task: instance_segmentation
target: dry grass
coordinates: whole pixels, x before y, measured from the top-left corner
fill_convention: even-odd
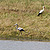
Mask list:
[[[50,3],[49,1],[50,1],[50,0],[45,1],[44,3],[43,0],[42,1],[38,0],[31,0],[33,1],[29,0],[28,1],[26,0],[3,0],[1,1],[0,2],[0,39],[17,39],[15,38],[20,39],[25,39],[29,40],[27,39],[36,40],[43,40],[41,41],[45,40],[49,40],[50,42],[50,10],[49,12],[50,9],[50,5],[49,7]],[[12,26],[17,22],[19,26],[20,27],[21,27],[25,29],[27,33],[28,32],[31,34],[25,33],[23,31],[23,34],[18,36],[19,32],[19,31],[16,30],[15,27]],[[38,17],[37,15],[39,11],[40,9],[41,11],[43,4],[45,6],[45,10],[41,18],[41,16]]]

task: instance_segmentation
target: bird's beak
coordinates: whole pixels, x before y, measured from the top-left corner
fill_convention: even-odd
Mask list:
[[[44,6],[44,8],[45,8],[45,7]]]
[[[17,23],[13,25],[15,26],[19,24],[17,24]]]

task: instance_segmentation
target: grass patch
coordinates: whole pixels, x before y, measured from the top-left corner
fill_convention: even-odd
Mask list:
[[[49,4],[50,5],[50,3],[49,2],[50,0],[48,0],[44,2],[43,0],[2,0],[2,1],[0,0],[0,39],[6,39],[7,40],[9,39],[10,40],[11,39],[11,40],[38,40],[38,41],[50,41],[50,11],[49,10],[50,10]],[[22,32],[22,36],[19,31],[16,30],[16,28],[14,26],[15,23],[18,23],[19,27],[21,27],[24,28],[25,31],[28,32],[28,33],[24,33],[24,32]],[[41,10],[43,5],[46,7],[44,13],[42,14],[42,17],[41,16],[37,16],[38,12]],[[29,34],[28,34],[29,33]]]

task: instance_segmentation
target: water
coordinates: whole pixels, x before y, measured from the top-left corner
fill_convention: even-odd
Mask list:
[[[4,40],[0,40],[0,50],[50,50],[50,42],[43,42],[31,41],[14,41]]]

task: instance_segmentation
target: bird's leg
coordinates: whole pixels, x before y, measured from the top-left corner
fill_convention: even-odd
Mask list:
[[[42,18],[42,15],[41,16]]]
[[[22,36],[22,31],[21,34]]]
[[[20,33],[19,31],[18,35],[18,37]]]
[[[20,32],[22,36],[22,32],[20,30]]]
[[[18,33],[18,37],[19,35],[21,33]]]

